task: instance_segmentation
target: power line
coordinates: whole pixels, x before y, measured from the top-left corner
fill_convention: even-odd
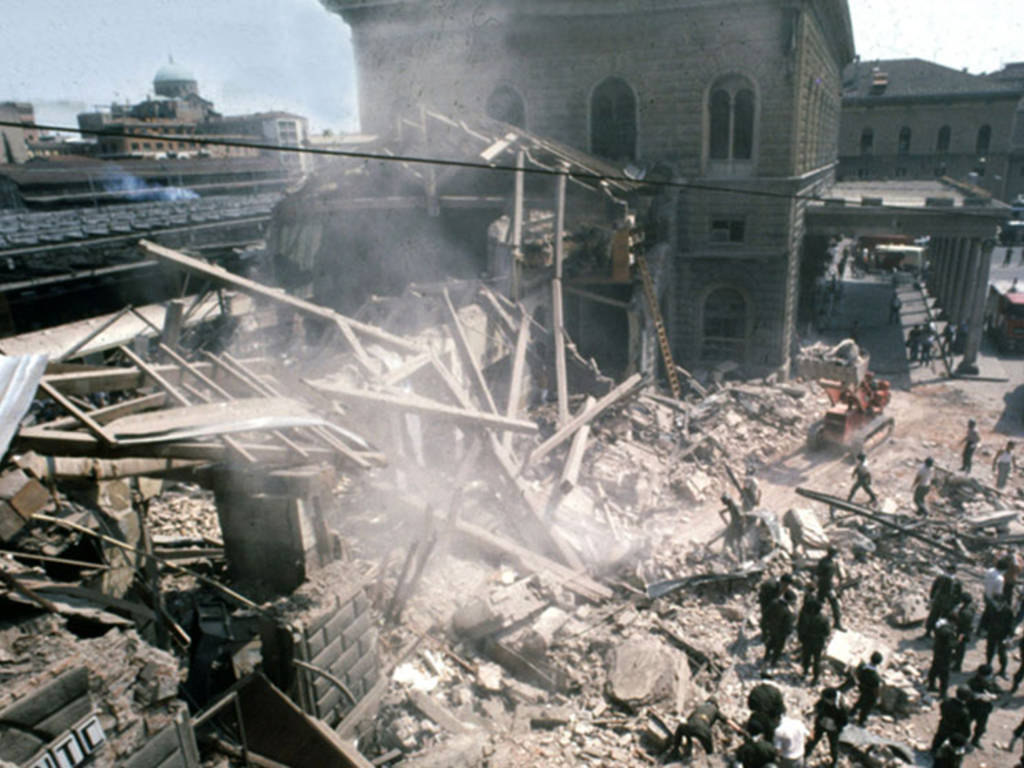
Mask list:
[[[818,195],[805,195],[760,189],[739,188],[685,181],[639,179],[625,175],[602,174],[588,171],[564,171],[541,167],[522,167],[473,161],[412,155],[386,154],[315,147],[306,147],[221,139],[201,138],[193,134],[162,134],[102,130],[0,120],[0,127],[74,133],[102,137],[125,138],[152,141],[187,142],[194,145],[227,147],[387,162],[394,162],[557,177],[563,174],[576,180],[603,183],[615,183],[649,187],[670,188],[820,203],[829,203],[831,199]],[[866,204],[862,201],[846,201],[842,207],[901,212],[921,212],[921,207],[884,204],[880,205]],[[946,215],[991,218],[987,213],[945,207],[933,209]],[[770,181],[773,177],[753,177],[757,179]]]

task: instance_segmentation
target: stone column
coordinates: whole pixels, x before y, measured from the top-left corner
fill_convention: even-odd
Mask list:
[[[941,297],[944,286],[944,270],[945,266],[944,255],[941,243],[937,240],[933,240],[929,247],[930,279],[928,280],[927,287],[931,296],[936,297]]]
[[[980,346],[985,302],[987,295],[992,252],[995,241],[987,240],[983,244],[977,239],[972,241],[972,256],[975,252],[974,243],[978,244],[978,257],[975,270],[973,290],[969,310],[969,326],[964,355],[956,370],[958,373],[976,375],[979,371],[976,361]]]
[[[974,243],[966,238],[960,238],[960,246],[958,250],[958,257],[959,263],[956,275],[955,286],[956,295],[951,305],[953,309],[953,319],[958,324],[967,319],[967,314],[970,301],[969,297],[973,286],[971,281],[976,270],[978,256],[973,247]]]
[[[942,301],[941,305],[947,316],[949,315],[949,309],[955,285],[956,258],[955,243],[953,239],[947,237],[941,239],[944,264],[943,278]]]

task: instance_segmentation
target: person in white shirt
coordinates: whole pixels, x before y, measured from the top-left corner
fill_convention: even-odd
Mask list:
[[[994,566],[985,571],[983,584],[984,596],[984,609],[979,624],[979,629],[982,633],[986,631],[994,613],[997,602],[1003,598],[1005,586],[1005,574],[1011,564],[1011,558],[1004,556],[998,559]]]
[[[993,470],[996,474],[996,487],[1001,490],[1005,487],[1011,471],[1015,468],[1015,462],[1012,451],[1014,447],[1014,442],[1010,440],[1002,451],[998,452],[993,462]]]
[[[917,513],[922,516],[928,516],[928,510],[925,501],[934,477],[934,461],[932,457],[927,457],[915,476],[912,486],[913,492],[913,499]]]
[[[804,723],[798,719],[787,716],[783,716],[775,730],[773,741],[775,747],[779,753],[779,768],[804,768],[804,761],[806,741],[810,734]]]

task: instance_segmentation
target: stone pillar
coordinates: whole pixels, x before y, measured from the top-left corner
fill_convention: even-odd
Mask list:
[[[930,294],[934,297],[940,297],[943,289],[943,281],[944,263],[942,250],[938,241],[933,241],[930,246],[930,252],[928,256],[929,268],[929,279],[927,282],[927,287]]]
[[[959,262],[955,282],[955,298],[951,303],[954,321],[959,324],[966,319],[965,314],[969,305],[969,296],[972,288],[971,281],[977,265],[977,257],[972,247],[972,242],[965,238],[959,238],[958,258]]]
[[[981,341],[985,300],[987,296],[991,259],[994,242],[990,240],[983,243],[975,238],[972,242],[972,256],[974,256],[976,243],[978,253],[968,314],[968,331],[964,355],[957,368],[957,373],[976,375],[979,371],[976,361]]]
[[[948,275],[949,261],[949,256],[946,241],[942,239],[935,239],[930,247],[933,249],[934,255],[933,268],[934,286],[930,286],[930,294],[937,299],[941,305],[945,306],[945,298],[949,285]]]
[[[942,302],[942,307],[948,317],[950,313],[949,309],[955,285],[955,274],[957,265],[956,258],[955,244],[953,239],[948,237],[941,240],[944,263]]]

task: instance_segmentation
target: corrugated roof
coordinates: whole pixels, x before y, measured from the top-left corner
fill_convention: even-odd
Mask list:
[[[11,357],[0,357],[0,450],[0,454],[6,453],[11,440],[18,429],[34,398],[40,380],[45,370],[47,362],[47,355],[36,354]]]
[[[985,76],[972,74],[918,58],[852,62],[846,67],[843,74],[843,99],[855,99],[876,100],[925,97],[947,95],[996,94],[1011,94],[1019,91],[1012,83],[998,80]],[[874,87],[874,82],[878,79],[876,73],[884,73],[886,81],[884,88]]]

